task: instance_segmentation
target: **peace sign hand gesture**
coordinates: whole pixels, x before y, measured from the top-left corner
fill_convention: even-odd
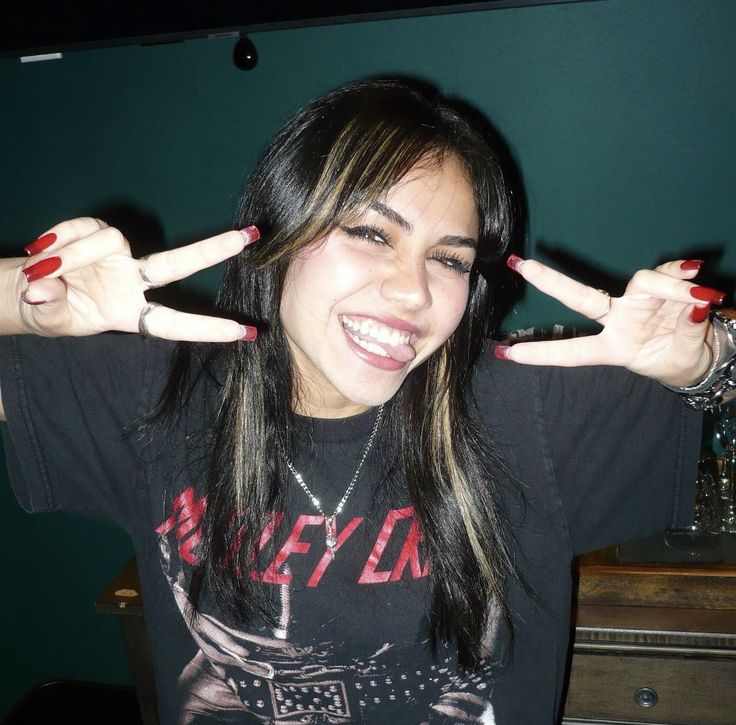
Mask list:
[[[697,275],[700,265],[698,260],[681,260],[664,263],[653,270],[640,270],[634,274],[621,297],[613,298],[603,291],[584,285],[534,260],[524,260],[513,254],[508,261],[509,266],[541,291],[603,326],[603,330],[595,335],[562,340],[530,342],[496,348],[497,357],[525,364],[568,366],[601,365],[618,365],[671,386],[690,386],[704,378],[712,362],[712,331],[708,319],[709,305],[722,303],[725,294],[713,289],[696,285],[690,281]]]
[[[229,232],[189,245],[136,260],[131,255],[129,244],[120,231],[97,219],[79,218],[58,224],[26,248],[31,256],[28,260],[8,260],[17,270],[13,293],[19,310],[21,331],[47,336],[85,336],[107,331],[139,332],[166,339],[199,342],[227,342],[256,339],[256,328],[241,325],[232,320],[186,313],[148,302],[143,294],[149,289],[182,279],[240,253],[245,246],[256,241],[259,236],[255,227]]]

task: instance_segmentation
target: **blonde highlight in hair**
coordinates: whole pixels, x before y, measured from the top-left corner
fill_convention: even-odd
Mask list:
[[[488,537],[483,528],[484,521],[479,511],[473,488],[469,483],[459,459],[460,453],[456,449],[453,431],[455,417],[452,410],[450,387],[447,383],[437,398],[437,409],[432,416],[431,447],[434,468],[438,476],[449,478],[450,488],[457,501],[467,537],[484,579],[495,596],[500,597],[503,592],[492,562],[488,555]],[[438,378],[446,381],[449,372],[446,360],[446,355],[443,350],[438,367]]]

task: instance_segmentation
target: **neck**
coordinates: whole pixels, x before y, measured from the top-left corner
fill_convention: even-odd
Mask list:
[[[305,401],[295,401],[293,407],[294,412],[300,415],[307,417],[329,419],[335,419],[348,417],[360,414],[369,410],[371,406],[347,401],[338,405],[332,405],[316,404]]]

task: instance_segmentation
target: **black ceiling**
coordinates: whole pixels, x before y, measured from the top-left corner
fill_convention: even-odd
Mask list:
[[[234,3],[199,3],[188,5],[186,0],[142,3],[69,2],[41,3],[32,1],[10,0],[0,12],[0,56],[11,56],[134,43],[169,42],[221,32],[252,32],[258,30],[452,12],[576,1],[572,0],[489,0],[475,3],[460,0],[305,0],[290,2],[283,0],[265,0]]]

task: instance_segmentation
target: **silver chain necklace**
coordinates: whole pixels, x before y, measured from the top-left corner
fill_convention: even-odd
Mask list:
[[[328,517],[321,506],[320,501],[316,498],[290,460],[286,458],[287,466],[302,489],[306,493],[315,509],[323,516],[325,523],[326,546],[330,549],[333,559],[335,555],[337,544],[336,517],[342,510],[354,488],[364,463],[371,449],[381,421],[384,409],[383,403],[379,407],[376,419],[361,458],[349,484],[332,515]]]

